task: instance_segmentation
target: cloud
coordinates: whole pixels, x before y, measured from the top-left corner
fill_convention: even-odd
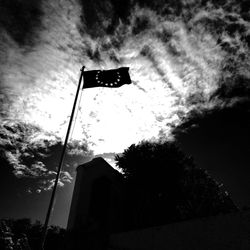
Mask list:
[[[2,38],[0,42],[0,60],[1,64],[0,75],[0,115],[2,122],[0,129],[0,144],[2,153],[13,168],[17,177],[39,178],[43,176],[49,179],[40,185],[48,189],[52,185],[55,166],[49,168],[45,161],[52,155],[51,151],[64,140],[81,66],[85,64],[86,70],[115,68],[122,66],[129,66],[133,84],[116,89],[108,89],[96,88],[83,91],[72,131],[68,152],[69,161],[65,165],[77,165],[85,158],[109,152],[119,153],[133,143],[145,140],[173,139],[172,131],[195,114],[199,114],[233,105],[249,98],[249,43],[250,27],[243,6],[233,1],[229,4],[210,1],[204,5],[199,1],[177,1],[169,3],[149,1],[119,1],[120,6],[114,1],[65,1],[40,1],[30,4],[18,1],[20,8],[20,15],[14,20],[14,10],[11,6],[17,1],[12,0],[10,4],[5,3],[10,20],[3,14],[0,19]],[[71,180],[65,177],[61,184]]]
[[[39,127],[21,123],[15,124],[8,124],[4,124],[0,125],[0,148],[1,158],[5,158],[13,170],[13,172],[17,178],[23,178],[38,179],[38,189],[43,190],[47,189],[51,184],[56,174],[54,165],[50,163],[57,155],[61,151],[61,147],[59,144],[59,151],[57,148],[57,138],[53,135],[41,130]],[[60,185],[64,187],[64,183],[71,183],[72,177],[70,173],[63,170],[60,179]],[[75,157],[78,152],[70,152],[70,156]]]
[[[39,161],[35,161],[35,162],[28,167],[28,166],[19,163],[18,161],[14,166],[14,174],[19,178],[28,177],[32,178],[36,178],[38,177],[40,178],[47,177],[51,174],[50,173],[43,163]],[[13,158],[16,160],[18,160],[18,158]]]
[[[52,190],[54,186],[55,180],[55,178],[51,179],[48,179],[48,178],[41,181],[39,181],[39,187],[36,191],[36,192],[41,193],[37,190],[43,190],[45,191]],[[62,187],[66,184],[64,183],[71,183],[73,179],[72,175],[68,172],[66,171],[62,171],[60,175],[60,177],[58,183],[58,187]]]
[[[42,16],[41,5],[41,0],[35,1],[30,0],[26,1],[16,1],[10,0],[12,1],[2,1],[0,8],[1,15],[0,20],[1,27],[8,32],[8,34],[12,37],[14,41],[23,46],[32,44],[35,40],[36,30],[40,27],[41,23]]]

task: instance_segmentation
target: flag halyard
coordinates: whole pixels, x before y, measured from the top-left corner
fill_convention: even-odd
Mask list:
[[[107,70],[100,70],[84,71],[84,82],[83,89],[86,88],[101,87],[116,88],[120,87],[125,84],[131,84],[131,80],[129,74],[129,67],[120,67],[122,68]]]

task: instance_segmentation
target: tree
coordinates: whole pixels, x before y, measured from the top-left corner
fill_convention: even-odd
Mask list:
[[[196,167],[192,158],[185,155],[174,142],[162,142],[160,143],[144,141],[137,145],[133,144],[120,155],[116,155],[116,164],[122,169],[125,178],[128,208],[127,209],[134,221],[130,223],[136,227],[140,227],[157,225],[185,219],[207,216],[233,211],[236,209],[226,193],[221,190],[218,183],[204,170]]]
[[[31,220],[28,218],[24,218],[20,219],[4,219],[0,220],[0,249],[17,249],[26,250],[35,249],[39,249],[41,241],[43,226],[39,221],[34,222],[36,223],[31,223]],[[64,249],[65,242],[65,238],[66,230],[61,228],[57,226],[49,226],[48,232],[45,244],[45,250],[49,250],[51,249],[55,250]]]
[[[139,184],[152,189],[162,188],[162,186],[172,186],[172,184],[178,182],[184,175],[186,170],[192,166],[193,162],[191,158],[186,157],[176,145],[176,144],[168,142],[164,143],[153,143],[144,141],[137,145],[133,144],[129,148],[125,150],[121,156],[117,155],[116,156],[117,165],[123,170],[125,178],[131,181],[135,181]]]

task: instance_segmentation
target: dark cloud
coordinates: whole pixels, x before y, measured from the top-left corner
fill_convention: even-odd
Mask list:
[[[223,61],[221,75],[219,82],[220,88],[215,92],[213,97],[224,99],[229,101],[236,98],[250,98],[250,87],[249,83],[250,79],[250,74],[249,70],[250,66],[250,52],[249,48],[243,42],[241,43],[239,42],[232,53],[228,54]]]
[[[41,0],[35,0],[37,1],[29,0],[22,1],[18,0],[2,0],[0,4],[0,27],[8,32],[9,35],[20,45],[31,45],[34,41],[33,36],[37,35],[36,34],[36,30],[41,27],[41,19],[43,14],[41,8]]]
[[[183,134],[189,133],[193,130],[197,130],[201,127],[206,129],[210,129],[209,133],[204,133],[203,136],[217,138],[216,140],[221,141],[226,138],[230,138],[233,139],[232,136],[241,137],[242,141],[244,141],[243,146],[245,146],[250,135],[250,131],[248,128],[250,125],[250,101],[249,100],[238,103],[231,107],[227,107],[219,108],[215,110],[209,111],[202,113],[195,113],[190,114],[188,119],[175,129],[174,133],[177,139]]]
[[[86,50],[86,53],[89,58],[95,62],[100,62],[101,60],[101,56],[100,52],[97,48],[93,50],[90,48]]]
[[[21,122],[17,124],[4,124],[0,126],[0,160],[11,169],[15,176],[19,178],[32,179],[34,180],[32,186],[38,190],[50,190],[52,187],[59,161],[60,154],[62,150],[61,141],[54,136],[41,130],[40,128],[33,125],[22,123]],[[90,159],[91,151],[90,153],[85,143],[73,142],[69,144],[64,166],[71,165],[77,165],[84,159]],[[72,181],[72,175],[74,171],[74,168],[68,168],[67,171],[63,170],[60,179],[60,186],[62,186],[66,183]]]
[[[79,0],[82,6],[83,11],[81,16],[82,22],[86,28],[87,33],[92,35],[94,37],[101,37],[107,34],[112,34],[119,23],[119,20],[121,20],[125,23],[128,18],[130,13],[130,9],[131,1],[129,0],[122,0],[118,1],[114,0],[97,0],[91,1],[83,0]],[[80,30],[83,29],[79,26]]]
[[[249,84],[250,78],[247,78],[243,76],[237,76],[237,75],[232,78],[233,79],[228,79],[228,81],[233,81],[233,82],[229,88],[228,86],[228,82],[223,82],[220,88],[216,91],[214,95],[230,102],[233,98],[250,98],[250,86]]]
[[[152,28],[151,24],[150,19],[147,15],[144,15],[140,16],[136,17],[136,18],[133,25],[132,32],[133,35],[136,35],[145,30]]]
[[[232,107],[222,108],[208,112],[204,112],[200,114],[193,114],[191,118],[180,126],[176,128],[174,132],[176,140],[178,141],[186,153],[192,155],[199,166],[208,170],[218,180],[224,184],[226,189],[231,193],[235,202],[242,206],[250,203],[249,194],[250,186],[249,182],[250,174],[249,161],[250,163],[250,150],[249,146],[250,134],[250,101],[245,101],[247,102],[237,103]]]

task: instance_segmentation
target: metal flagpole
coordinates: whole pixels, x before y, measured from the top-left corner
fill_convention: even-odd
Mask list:
[[[83,66],[81,70],[81,72],[79,80],[75,98],[72,110],[68,127],[64,143],[58,168],[55,181],[53,188],[49,205],[47,212],[45,221],[43,229],[42,237],[41,242],[41,250],[44,250],[44,246],[47,234],[47,231],[51,213],[54,201],[56,191],[60,175],[61,170],[63,163],[65,155],[67,144],[69,138],[70,132],[71,127],[74,115],[78,97],[83,76],[85,66]]]

